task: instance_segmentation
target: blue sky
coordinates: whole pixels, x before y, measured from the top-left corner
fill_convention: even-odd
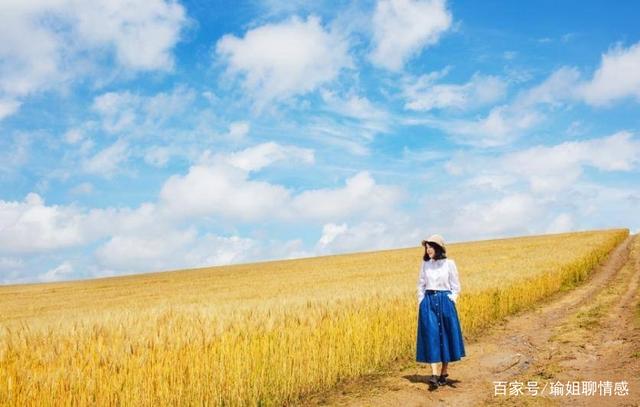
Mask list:
[[[413,246],[430,233],[441,233],[450,242],[612,227],[640,228],[640,35],[638,2],[573,1],[553,2],[398,0],[347,2],[104,0],[89,3],[72,0],[40,0],[0,4],[0,284],[69,280],[192,267]]]

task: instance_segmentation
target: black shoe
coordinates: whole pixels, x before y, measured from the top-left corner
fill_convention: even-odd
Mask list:
[[[437,380],[438,385],[442,386],[447,384],[447,380],[446,379],[449,375],[447,374],[443,374],[445,375],[440,375]]]
[[[434,389],[438,387],[438,376],[434,375],[430,375],[427,381],[430,389]]]

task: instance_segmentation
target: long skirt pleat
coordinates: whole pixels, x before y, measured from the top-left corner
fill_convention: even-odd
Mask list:
[[[465,354],[463,338],[455,304],[447,295],[451,291],[439,291],[435,293],[426,294],[419,307],[416,360],[425,363],[448,362],[460,360]]]

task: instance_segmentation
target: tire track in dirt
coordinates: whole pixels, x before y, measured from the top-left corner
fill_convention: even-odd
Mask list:
[[[425,365],[411,363],[410,367],[398,368],[387,375],[366,377],[343,383],[330,392],[312,396],[299,405],[374,406],[469,406],[492,405],[500,406],[543,405],[617,405],[640,406],[640,348],[640,324],[635,314],[639,302],[640,266],[640,237],[629,237],[615,249],[603,264],[598,267],[582,285],[567,292],[558,293],[543,302],[535,309],[507,318],[505,322],[490,328],[477,341],[466,344],[467,356],[462,361],[450,364],[450,384],[428,392],[426,380],[431,370]],[[557,381],[604,380],[629,382],[629,395],[605,398],[582,396],[547,397],[524,395],[514,397],[494,396],[495,381],[514,382],[538,381],[542,390],[543,384]],[[580,333],[569,339],[565,333]],[[576,324],[583,324],[579,330],[572,329]],[[632,246],[636,250],[630,257]]]

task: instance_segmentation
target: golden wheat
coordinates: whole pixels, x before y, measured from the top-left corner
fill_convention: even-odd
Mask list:
[[[405,249],[154,274],[65,283],[0,287],[0,404],[7,405],[61,406],[66,405],[280,405],[293,402],[308,393],[328,388],[341,379],[378,371],[396,360],[412,360],[414,351],[416,318],[415,286],[422,249]],[[483,328],[508,314],[530,307],[552,293],[580,282],[628,234],[628,230],[610,230],[467,243],[450,245],[449,254],[458,264],[463,290],[457,305],[466,338],[471,339]]]

